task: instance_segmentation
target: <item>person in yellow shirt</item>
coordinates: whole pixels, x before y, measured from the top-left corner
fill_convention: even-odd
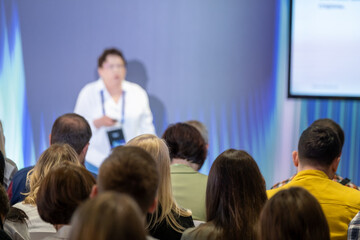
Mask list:
[[[301,135],[298,145],[298,151],[293,151],[293,158],[294,164],[298,169],[297,175],[287,184],[279,188],[266,191],[269,199],[280,190],[289,188],[295,186],[301,186],[310,192],[319,202],[324,212],[330,228],[330,236],[332,240],[339,239],[346,239],[348,226],[351,220],[360,210],[360,191],[346,187],[338,183],[331,180],[335,174],[340,160],[341,152],[341,143],[337,134],[330,127],[318,126],[317,125],[308,127]]]

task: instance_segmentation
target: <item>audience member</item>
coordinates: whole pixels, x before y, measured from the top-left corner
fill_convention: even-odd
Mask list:
[[[170,172],[170,161],[169,150],[164,140],[160,139],[154,135],[146,134],[134,138],[127,143],[128,146],[137,146],[147,151],[154,159],[157,163],[157,167],[159,172],[160,181],[157,195],[158,201],[158,207],[152,214],[148,214],[148,228],[151,235],[158,239],[180,239],[183,231],[187,228],[195,226],[194,225],[190,212],[178,206],[175,201],[172,194]]]
[[[293,152],[293,160],[295,165],[298,169],[298,173],[291,182],[279,188],[267,191],[269,199],[276,193],[281,190],[295,186],[303,187],[311,193],[319,202],[327,219],[329,226],[331,239],[346,239],[347,233],[348,225],[351,220],[360,210],[360,192],[354,189],[346,187],[338,183],[331,180],[334,176],[340,161],[341,150],[342,144],[337,133],[328,127],[312,125],[302,133],[298,145],[298,151]]]
[[[265,188],[265,182],[255,161],[248,153],[239,150],[229,149],[224,152],[217,157],[212,166],[209,175],[206,192],[206,210],[207,222],[195,228],[189,229],[184,232],[181,239],[185,240],[200,239],[206,239],[210,240],[221,239],[233,240],[232,239],[256,239],[255,226],[258,220],[261,210],[267,199]]]
[[[10,207],[9,201],[5,190],[3,186],[1,184],[0,187],[0,239],[5,240],[11,240],[10,236],[4,231],[3,226],[5,219],[5,218],[9,211]]]
[[[259,231],[258,238],[260,240],[307,240],[311,239],[322,240],[330,240],[330,235],[327,221],[320,205],[314,196],[313,196],[305,189],[298,187],[293,187],[288,189],[282,190],[275,194],[265,205],[260,215],[258,230]]]
[[[146,240],[146,235],[143,220],[144,220],[143,215],[138,206],[133,199],[125,194],[122,194],[110,191],[102,194],[94,198],[87,201],[76,210],[71,222],[72,229],[70,236],[70,240],[111,240],[115,239],[134,240]]]
[[[28,180],[30,192],[26,194],[26,197],[24,201],[16,204],[13,206],[22,210],[28,215],[29,219],[28,224],[29,228],[30,236],[33,240],[33,235],[37,236],[41,233],[47,233],[51,234],[56,232],[55,228],[50,224],[43,221],[40,217],[37,209],[36,202],[38,190],[41,183],[45,177],[46,177],[50,170],[56,167],[65,162],[72,162],[80,167],[81,165],[78,159],[78,155],[73,148],[66,144],[53,144],[46,150],[42,153],[38,161],[33,169],[29,171],[28,176]]]
[[[354,218],[351,221],[349,225],[348,232],[348,240],[360,240],[360,212],[358,212]]]
[[[77,207],[89,197],[93,186],[96,182],[95,178],[83,167],[70,162],[63,162],[60,166],[49,171],[49,172],[41,182],[37,195],[36,202],[39,214],[42,220],[53,225],[57,232],[54,236],[45,237],[46,240],[59,239],[69,239],[69,234],[71,229],[70,220]]]
[[[182,123],[176,123],[178,124],[171,125],[166,129],[162,137],[166,142],[170,150],[171,166],[171,177],[173,194],[178,204],[183,207],[191,210],[193,214],[193,219],[196,220],[205,221],[205,194],[206,190],[207,176],[198,172],[198,170],[202,167],[207,155],[207,145],[204,139],[196,128],[188,124]]]
[[[92,135],[91,129],[87,121],[81,116],[77,114],[73,113],[69,113],[61,116],[56,119],[52,127],[51,133],[49,137],[50,145],[57,143],[65,143],[70,145],[77,153],[79,157],[79,161],[84,164],[87,151],[89,144],[90,139]],[[15,174],[12,182],[8,190],[8,194],[11,204],[14,205],[15,203],[23,201],[25,197],[24,193],[30,192],[26,185],[26,179],[28,172],[35,166],[31,166],[20,170]]]
[[[97,185],[94,186],[91,194],[91,198],[106,191],[113,191],[127,194],[135,200],[139,206],[143,214],[143,227],[145,230],[145,219],[147,213],[153,213],[157,207],[157,200],[156,196],[159,183],[159,174],[156,163],[150,154],[141,148],[132,146],[120,146],[113,149],[112,153],[104,161],[100,167],[99,172]],[[147,239],[152,239],[148,235]]]
[[[332,129],[333,131],[337,133],[341,144],[341,150],[343,146],[345,139],[344,133],[341,127],[334,121],[331,119],[326,118],[322,119],[319,119],[313,122],[312,125],[328,127]],[[344,185],[355,189],[360,190],[360,187],[357,186],[348,179],[335,174],[333,178],[333,181],[338,182]],[[275,184],[271,189],[274,189],[282,186],[286,184],[292,180],[296,175],[295,173],[293,176],[288,179]]]
[[[2,123],[0,120],[0,176],[2,176],[2,179],[0,179],[6,189],[8,188],[11,181],[13,177],[18,170],[16,164],[11,160],[6,157],[5,146],[5,138]]]
[[[207,148],[208,150],[209,142],[208,131],[205,125],[201,122],[197,120],[189,120],[185,122],[183,123],[185,123],[192,126],[196,128],[201,135],[205,142]]]

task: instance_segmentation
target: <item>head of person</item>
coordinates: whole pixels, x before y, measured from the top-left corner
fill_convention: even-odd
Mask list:
[[[188,124],[184,123],[178,123],[169,126],[164,132],[162,137],[166,142],[169,148],[170,152],[170,157],[172,161],[175,159],[182,159],[188,161],[195,170],[199,170],[203,165],[207,155],[207,149],[205,141],[198,130],[194,127]]]
[[[3,224],[8,213],[10,209],[10,205],[9,201],[8,196],[5,189],[1,184],[0,187],[0,211],[1,225],[1,229],[2,229]]]
[[[113,149],[112,153],[105,160],[100,166],[97,185],[93,189],[92,196],[96,196],[98,193],[102,193],[106,191],[113,191],[130,195],[139,205],[144,215],[148,212],[153,212],[156,208],[156,198],[159,181],[159,174],[156,163],[151,155],[140,147],[130,146],[120,146]]]
[[[180,212],[180,216],[189,216],[192,214],[185,210],[178,208],[173,197],[172,190],[170,172],[170,159],[169,150],[164,140],[157,137],[157,136],[150,134],[145,134],[134,138],[127,143],[127,146],[136,146],[141,148],[148,152],[153,158],[156,162],[159,173],[159,184],[157,197],[159,205],[161,206],[161,214],[158,213],[159,209],[157,207],[152,216],[152,220],[150,221],[153,225],[148,226],[150,230],[158,224],[158,220],[165,218],[167,223],[173,228],[180,230],[184,230],[181,225],[177,223],[176,219],[172,213],[175,212]]]
[[[72,216],[77,207],[88,198],[91,192],[93,185],[95,185],[96,181],[92,174],[83,167],[70,162],[64,162],[59,166],[51,170],[44,178],[39,187],[36,200],[37,208],[40,216],[44,221],[54,225],[65,225],[69,224]]]
[[[42,153],[34,168],[29,171],[27,175],[27,183],[30,188],[30,190],[25,199],[24,202],[28,204],[36,205],[36,199],[40,184],[50,171],[52,169],[60,165],[65,162],[71,162],[78,166],[82,166],[79,160],[78,155],[75,151],[70,145],[66,144],[53,144]]]
[[[310,125],[301,135],[298,145],[298,151],[293,153],[293,158],[294,164],[298,167],[298,171],[304,170],[306,168],[321,170],[327,174],[329,178],[333,178],[338,166],[340,160],[341,150],[341,143],[339,139],[338,134],[328,127],[321,126],[315,125]]]
[[[90,139],[92,135],[91,129],[86,119],[79,115],[74,113],[69,113],[61,116],[56,119],[52,127],[50,138],[50,144],[60,143],[63,144],[69,144],[76,152],[79,156],[79,159],[82,164],[84,164],[85,158],[86,153],[88,148]]]
[[[72,229],[70,235],[70,240],[101,240],[124,239],[129,239],[146,240],[146,235],[143,225],[143,218],[142,213],[135,201],[128,195],[109,191],[87,201],[77,209],[71,221]]]
[[[119,50],[115,48],[108,48],[110,49],[105,49],[104,51],[98,59],[98,72],[100,76],[106,84],[110,84],[110,85],[118,83],[122,83],[120,82],[125,79],[126,73],[126,61],[122,52]]]
[[[208,132],[208,131],[205,125],[201,122],[197,120],[190,120],[185,122],[183,122],[190,125],[196,128],[199,132],[203,138],[208,148],[209,141]]]
[[[320,205],[314,196],[313,196],[305,189],[298,187],[294,187],[277,192],[271,199],[269,199],[266,203],[261,213],[258,225],[258,239],[265,240],[270,240],[274,239],[281,240],[293,239],[302,240],[310,239],[329,240],[330,236],[328,224],[325,216]]]
[[[244,151],[239,150],[229,149],[219,155],[214,162],[209,173],[206,194],[206,210],[207,222],[212,222],[215,226],[222,239],[254,239],[255,233],[255,225],[260,215],[261,210],[267,199],[265,183],[264,179],[254,159],[249,154]]]
[[[331,119],[325,118],[321,119],[319,119],[315,121],[310,125],[313,126],[319,126],[328,127],[332,129],[336,134],[337,132],[340,141],[341,147],[342,148],[344,144],[345,139],[345,135],[343,130],[340,126],[340,125],[336,123],[336,122]]]

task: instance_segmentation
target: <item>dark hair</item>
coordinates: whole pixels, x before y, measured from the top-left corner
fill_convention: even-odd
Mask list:
[[[8,213],[10,208],[10,204],[9,201],[8,196],[5,189],[3,185],[0,185],[0,215],[5,218]],[[1,218],[0,221],[2,222]]]
[[[146,213],[153,202],[156,196],[159,180],[159,175],[156,163],[150,154],[141,148],[133,146],[121,146],[113,149],[112,153],[105,160],[100,167],[98,178],[98,188],[99,192],[103,192],[109,190],[128,194],[135,199],[144,213]]]
[[[101,55],[98,59],[98,67],[101,68],[104,62],[105,62],[108,55],[116,55],[120,57],[123,61],[126,66],[127,63],[123,54],[121,51],[115,48],[108,48],[110,49],[105,49]]]
[[[320,205],[314,196],[304,189],[297,186],[277,192],[272,198],[268,200],[263,209],[260,216],[258,230],[258,240],[286,240],[290,239],[295,240],[305,240],[309,239],[326,240],[330,239],[329,227],[325,216]]]
[[[0,150],[0,185],[5,186],[4,180],[5,166],[5,159],[3,154]]]
[[[207,222],[204,226],[211,224],[215,225],[215,229],[214,235],[217,235],[217,239],[255,239],[256,235],[255,226],[258,220],[261,210],[267,199],[265,182],[255,161],[249,154],[242,150],[229,149],[219,155],[214,162],[209,173],[206,192],[206,210]],[[201,231],[201,225],[197,230]]]
[[[57,224],[69,224],[72,215],[80,203],[87,199],[91,192],[93,186],[96,182],[95,178],[82,166],[78,166],[69,162],[64,162],[58,167],[50,171],[43,180],[40,185],[36,200],[38,211],[40,216],[44,221],[54,225]]]
[[[206,158],[207,154],[207,150],[205,141],[199,132],[196,128],[188,124],[184,123],[178,123],[169,126],[165,131],[162,137],[166,142],[169,148],[170,152],[170,159],[176,158],[185,159],[190,162],[198,164],[201,168]]]
[[[344,144],[345,138],[344,132],[342,128],[334,121],[331,119],[325,118],[323,119],[319,119],[315,121],[310,125],[313,126],[319,126],[328,127],[332,129],[336,134],[337,132],[340,141],[341,147],[342,148]]]
[[[86,119],[79,115],[74,113],[69,113],[63,115],[56,119],[53,125],[51,133],[51,144],[58,143],[66,143],[73,147],[77,154],[80,154],[84,148],[89,142],[92,135],[91,129]]]
[[[341,144],[338,135],[330,128],[316,125],[312,125],[303,132],[301,136],[298,144],[298,148],[299,160],[304,163],[317,164],[321,166],[330,166],[334,159],[340,156],[341,152]]]
[[[88,200],[76,210],[71,222],[72,229],[70,235],[70,240],[101,240],[124,239],[146,240],[146,235],[144,225],[143,217],[139,208],[134,200],[130,197],[124,194],[120,194],[115,192],[107,192],[101,194],[95,198]]]

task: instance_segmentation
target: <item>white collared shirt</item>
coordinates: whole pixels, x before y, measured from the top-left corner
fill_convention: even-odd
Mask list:
[[[74,112],[86,118],[90,125],[92,132],[92,136],[86,157],[86,160],[98,168],[104,160],[109,154],[111,150],[109,140],[107,135],[107,131],[111,130],[115,127],[101,127],[98,129],[94,126],[93,121],[103,116],[103,106],[107,117],[118,120],[117,126],[119,126],[122,119],[123,105],[124,107],[124,118],[122,127],[125,139],[126,142],[137,136],[146,133],[155,134],[155,129],[153,123],[153,119],[149,104],[148,97],[144,89],[142,89],[139,85],[123,80],[122,85],[123,92],[124,92],[118,102],[115,102],[107,90],[102,79],[88,84],[80,91],[75,107]],[[102,102],[101,91],[103,91],[104,98],[104,102]]]

